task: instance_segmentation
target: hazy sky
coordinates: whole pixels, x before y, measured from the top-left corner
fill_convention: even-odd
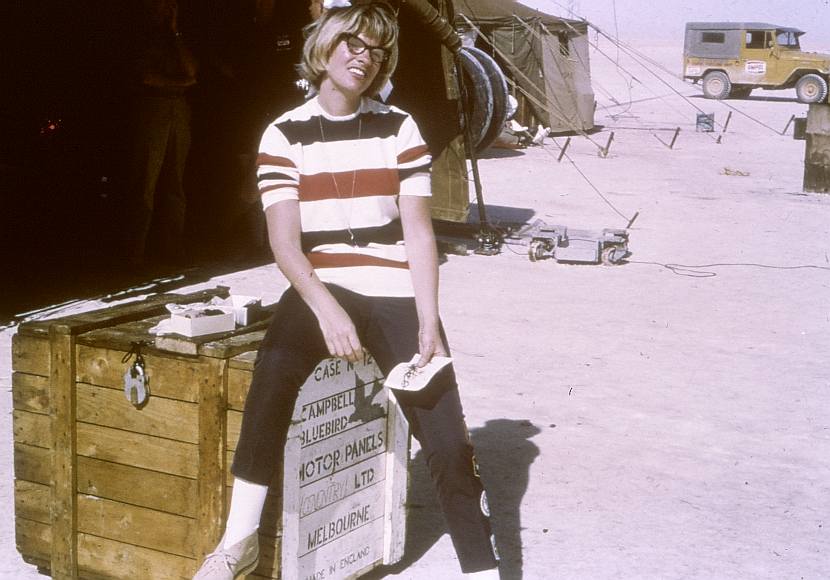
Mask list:
[[[616,30],[623,41],[646,45],[652,40],[656,43],[677,42],[681,44],[686,21],[758,21],[791,26],[804,30],[806,34],[802,38],[802,48],[808,50],[830,52],[830,0],[557,0],[518,0],[524,4],[555,15],[566,16],[569,9],[579,16],[585,18],[613,36]]]

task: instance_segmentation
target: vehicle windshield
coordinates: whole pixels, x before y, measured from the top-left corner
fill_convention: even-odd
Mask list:
[[[793,32],[778,31],[776,38],[777,45],[784,48],[799,49],[799,44],[798,35]]]

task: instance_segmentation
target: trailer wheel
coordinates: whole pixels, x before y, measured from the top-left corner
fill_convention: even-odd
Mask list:
[[[704,95],[706,98],[722,100],[728,97],[731,91],[731,82],[727,74],[721,71],[711,71],[704,74],[702,86]]]
[[[603,265],[610,266],[616,265],[620,263],[625,255],[625,252],[621,246],[606,246],[601,253],[601,262]]]
[[[808,74],[799,79],[795,87],[798,101],[802,103],[816,103],[823,102],[828,93],[828,85],[826,80],[817,74]]]
[[[531,262],[535,262],[543,258],[545,254],[546,250],[546,246],[545,242],[538,240],[531,242],[528,251],[528,256]]]

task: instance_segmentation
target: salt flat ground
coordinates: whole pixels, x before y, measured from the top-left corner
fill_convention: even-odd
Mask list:
[[[807,106],[795,103],[792,92],[757,92],[749,100],[716,102],[700,99],[698,89],[660,73],[661,81],[624,54],[601,42],[600,47],[613,61],[591,52],[599,133],[573,138],[563,162],[556,162],[564,137],[517,153],[492,150],[480,161],[487,210],[494,224],[538,219],[575,228],[623,227],[635,212],[628,263],[612,267],[529,261],[522,245],[507,245],[498,256],[450,255],[442,266],[442,312],[456,362],[468,422],[488,489],[505,579],[826,578],[830,572],[830,377],[826,355],[830,348],[830,196],[802,192],[804,143],[780,134],[792,115],[806,115]],[[405,563],[372,576],[408,579],[459,578],[457,563],[421,461],[414,462]],[[38,575],[16,555],[13,536],[10,329],[0,336],[1,501],[8,515],[0,521],[0,578],[34,578]],[[285,285],[272,266],[217,277],[235,291],[274,299]],[[643,48],[643,53],[674,71],[679,70],[679,47]],[[715,113],[716,133],[695,132],[698,112]],[[597,154],[613,130],[614,138],[607,158]],[[681,129],[673,150],[666,147],[675,127]]]

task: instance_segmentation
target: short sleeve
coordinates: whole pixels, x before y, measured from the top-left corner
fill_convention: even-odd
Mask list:
[[[423,139],[417,126],[411,116],[407,115],[401,125],[397,138],[397,160],[401,195],[426,196],[431,196],[430,174],[431,156],[428,147]]]
[[[281,201],[298,199],[299,175],[297,153],[277,126],[272,124],[264,131],[260,144],[256,165],[257,184],[260,194],[263,209]]]

